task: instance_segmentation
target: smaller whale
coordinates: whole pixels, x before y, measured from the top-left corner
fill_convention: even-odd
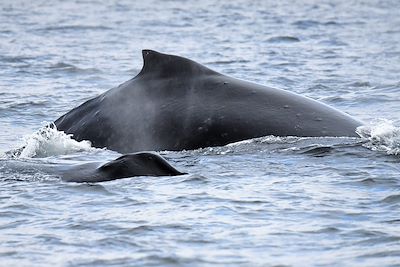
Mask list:
[[[92,183],[108,181],[125,178],[139,176],[173,176],[187,174],[177,170],[172,166],[160,155],[150,152],[140,152],[138,153],[126,154],[106,163],[102,162],[93,162],[81,164],[54,164],[35,162],[30,162],[15,160],[1,160],[2,168],[8,169],[14,172],[30,174],[40,172],[58,176],[65,182],[88,183]]]
[[[99,163],[88,163],[75,166],[70,166],[66,168],[57,170],[63,181],[80,183],[85,182],[101,182],[137,176],[174,176],[186,174],[179,171],[172,166],[162,157],[154,153],[146,152],[140,152],[138,153],[126,154],[116,159],[99,166]]]

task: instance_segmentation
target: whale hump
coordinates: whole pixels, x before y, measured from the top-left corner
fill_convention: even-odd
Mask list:
[[[162,176],[181,175],[185,173],[180,172],[170,165],[164,158],[157,154],[149,152],[139,152],[137,153],[125,154],[116,159],[109,162],[99,167],[98,171],[105,175],[114,179],[119,178],[123,178],[137,176]]]
[[[95,162],[77,165],[77,166],[68,167],[64,170],[59,171],[63,181],[68,182],[75,182],[80,183],[87,182],[91,183],[108,181],[137,176],[173,176],[187,174],[177,170],[172,166],[160,155],[150,152],[141,152],[137,153],[126,154],[119,157],[100,166]]]
[[[138,76],[145,75],[151,75],[159,78],[163,78],[181,76],[188,76],[192,77],[192,75],[197,74],[215,74],[218,73],[196,62],[186,58],[174,55],[165,54],[152,50],[146,49],[142,50],[143,62],[143,67]]]

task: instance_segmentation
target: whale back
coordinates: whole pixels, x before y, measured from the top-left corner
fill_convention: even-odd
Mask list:
[[[98,171],[106,176],[122,178],[136,176],[166,176],[179,175],[183,174],[170,165],[165,159],[158,155],[154,153],[144,152],[128,154],[122,156],[99,167]]]
[[[144,65],[139,74],[130,80],[86,102],[57,119],[55,123],[58,129],[72,135],[77,140],[90,140],[95,147],[105,147],[123,153],[149,151],[195,149],[204,147],[225,145],[232,142],[269,135],[282,136],[357,136],[355,130],[361,123],[344,113],[315,100],[293,93],[233,78],[214,71],[192,60],[177,56],[164,54],[150,50],[143,50]]]
[[[82,164],[75,166],[70,166],[66,168],[57,170],[57,171],[64,181],[69,182],[75,182],[79,183],[84,182],[101,182],[114,180],[124,178],[140,176],[172,176],[186,174],[179,171],[169,164],[164,158],[157,154],[149,152],[141,152],[139,153],[135,153],[123,155],[116,159],[99,166],[99,163],[92,163]]]

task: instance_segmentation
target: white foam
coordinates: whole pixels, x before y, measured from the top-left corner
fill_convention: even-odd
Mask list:
[[[72,135],[68,135],[61,131],[58,131],[56,127],[53,123],[49,124],[46,125],[36,132],[23,138],[23,144],[22,148],[16,149],[14,151],[13,156],[21,158],[38,158],[45,157],[68,154],[77,152],[82,151],[86,151],[93,150],[89,141],[77,141],[72,139]]]
[[[370,125],[358,127],[356,131],[359,136],[367,141],[363,145],[371,150],[384,152],[391,155],[400,155],[400,128],[395,126],[392,121],[385,119],[378,119],[377,121],[370,124]]]

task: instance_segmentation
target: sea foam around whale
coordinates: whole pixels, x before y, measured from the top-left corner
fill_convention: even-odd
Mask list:
[[[240,141],[226,145],[225,149],[213,148],[205,148],[204,151],[212,152],[218,151],[222,154],[229,153],[231,149],[237,150],[241,147],[251,146],[255,144],[261,144],[273,146],[279,145],[280,150],[291,150],[296,151],[311,147],[332,147],[338,145],[359,144],[371,150],[385,153],[389,155],[400,155],[400,127],[396,127],[392,121],[385,119],[377,119],[370,124],[358,127],[356,131],[360,138],[334,137],[288,137],[268,136]],[[73,135],[64,133],[63,131],[58,131],[55,125],[51,123],[45,123],[43,127],[31,134],[23,137],[22,143],[16,148],[8,152],[7,155],[16,158],[40,158],[60,155],[64,155],[78,152],[98,150],[97,148],[92,147],[90,141],[77,141],[73,139]]]
[[[84,141],[77,141],[72,138],[72,135],[66,134],[62,131],[58,131],[55,125],[51,123],[45,123],[45,125],[37,131],[29,135],[23,137],[22,143],[19,147],[8,152],[7,153],[8,156],[16,158],[41,158],[45,157],[69,154],[77,152],[94,150],[95,148],[92,147],[90,141],[82,140]]]
[[[374,151],[384,152],[390,155],[400,155],[400,127],[395,126],[392,121],[385,119],[379,119],[369,125],[363,126],[358,127],[356,131],[365,141],[364,146]]]

